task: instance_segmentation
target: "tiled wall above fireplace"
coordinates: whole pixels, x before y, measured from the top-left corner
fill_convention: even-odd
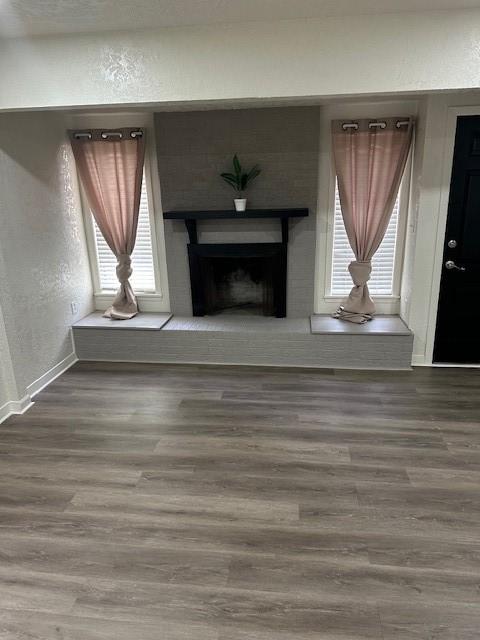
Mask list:
[[[287,294],[287,317],[308,317],[313,311],[315,255],[315,232],[318,168],[319,113],[318,107],[287,107],[280,108],[164,113],[155,116],[156,137],[163,210],[187,209],[192,210],[233,208],[233,191],[219,179],[220,172],[228,170],[235,152],[246,167],[258,163],[263,170],[246,194],[250,208],[307,207],[311,211],[309,217],[291,220],[288,251]],[[192,309],[187,249],[188,238],[183,221],[165,220],[165,236],[171,311],[178,315],[192,315]],[[199,243],[281,242],[278,220],[213,220],[203,222],[199,227]]]

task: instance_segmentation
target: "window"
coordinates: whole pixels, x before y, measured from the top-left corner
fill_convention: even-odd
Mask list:
[[[130,280],[137,297],[141,312],[167,312],[170,308],[163,220],[161,214],[161,193],[158,178],[153,115],[139,112],[128,114],[123,113],[93,114],[68,117],[69,129],[112,129],[129,127],[134,128],[142,127],[147,130],[144,166],[136,242],[132,257],[132,276]],[[102,311],[111,304],[119,286],[116,274],[116,260],[98,229],[88,205],[88,201],[80,179],[78,183],[84,218],[84,223],[94,296],[95,309]],[[72,164],[75,158],[71,157]]]
[[[136,242],[132,257],[132,268],[133,272],[130,281],[135,292],[141,292],[152,293],[156,291],[154,261],[152,247],[152,234],[145,176],[143,177]],[[119,285],[116,275],[117,260],[105,241],[92,215],[100,289],[104,292],[115,292]]]
[[[389,296],[395,294],[394,287],[396,248],[399,227],[400,197],[400,188],[385,236],[380,246],[372,260],[372,271],[368,286],[371,294]],[[347,295],[351,290],[352,282],[348,269],[348,265],[355,258],[350,246],[344,227],[337,184],[335,188],[335,205],[333,239],[330,292],[333,296],[340,296]]]

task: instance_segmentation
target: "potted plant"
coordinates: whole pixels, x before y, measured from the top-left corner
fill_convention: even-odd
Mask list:
[[[243,172],[241,165],[236,154],[233,156],[233,173],[226,172],[221,174],[221,178],[237,192],[237,198],[234,199],[235,211],[245,211],[247,199],[242,196],[247,187],[261,172],[260,168],[256,165],[248,172]]]

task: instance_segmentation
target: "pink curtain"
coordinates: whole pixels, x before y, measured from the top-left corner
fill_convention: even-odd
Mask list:
[[[367,283],[371,272],[371,260],[381,243],[386,231],[397,195],[411,144],[413,127],[413,118],[390,118],[379,121],[363,120],[353,122],[337,121],[332,122],[333,154],[343,218],[348,239],[356,259],[349,264],[349,269],[354,285],[348,297],[343,300],[334,317],[357,323],[369,321],[375,312],[375,305],[370,296]]]
[[[145,149],[145,132],[141,129],[118,129],[114,131],[104,130],[92,130],[81,132],[70,132],[71,143],[79,175],[85,191],[91,211],[105,240],[117,259],[116,272],[120,287],[111,307],[103,315],[118,320],[132,318],[138,311],[137,302],[129,280],[132,273],[131,264],[131,257],[135,244],[142,184]]]

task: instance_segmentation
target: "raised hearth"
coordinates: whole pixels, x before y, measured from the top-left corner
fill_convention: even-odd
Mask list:
[[[340,368],[385,369],[409,369],[412,355],[413,335],[397,316],[378,316],[371,322],[361,325],[344,322],[345,330],[341,333],[330,331],[329,316],[313,316],[311,320],[307,318],[278,318],[243,315],[218,315],[199,318],[174,316],[157,331],[146,331],[144,327],[152,322],[141,321],[141,317],[159,314],[142,314],[130,320],[120,321],[109,320],[110,327],[96,314],[73,325],[76,356],[81,360],[104,360],[113,361],[230,364]],[[377,322],[380,329],[374,330]],[[322,332],[313,333],[315,329]]]

